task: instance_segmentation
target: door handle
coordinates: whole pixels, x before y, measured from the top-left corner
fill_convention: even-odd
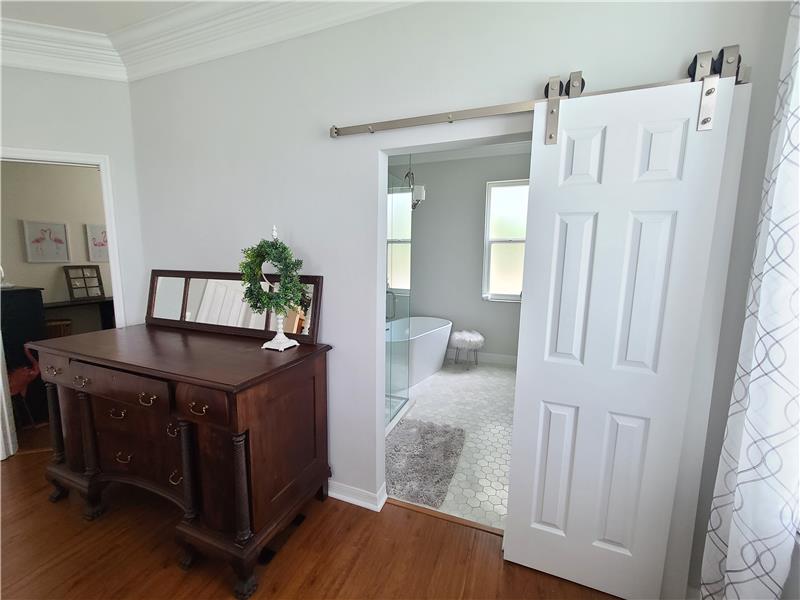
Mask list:
[[[191,413],[197,416],[205,416],[208,408],[208,404],[203,404],[199,410],[195,410],[195,406],[197,406],[197,402],[191,402],[189,405],[189,409]]]
[[[166,427],[166,432],[168,436],[173,437],[177,437],[178,433],[178,428],[172,423],[168,423]]]
[[[122,451],[116,452],[115,459],[117,463],[124,464],[130,464],[133,454],[124,455]]]
[[[158,397],[157,395],[153,394],[149,394],[146,392],[140,392],[138,395],[138,400],[140,404],[147,407],[152,406],[154,402]]]
[[[168,479],[170,484],[174,486],[176,486],[180,484],[184,477],[180,476],[176,479],[175,480],[175,476],[178,475],[178,471],[176,468],[170,475]]]
[[[125,409],[118,410],[117,408],[113,408],[108,411],[109,417],[113,419],[120,420],[125,419],[127,412]]]

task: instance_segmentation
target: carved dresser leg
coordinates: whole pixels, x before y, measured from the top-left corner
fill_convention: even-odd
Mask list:
[[[81,493],[81,496],[84,502],[84,519],[91,521],[100,516],[104,511],[101,500],[101,493],[98,491],[91,491],[86,493]]]
[[[197,507],[198,503],[195,490],[194,479],[194,449],[192,424],[188,421],[183,420],[179,420],[178,423],[181,439],[182,470],[183,476],[183,490],[185,510],[184,513],[184,519],[188,521],[195,519],[198,513]]]
[[[254,564],[234,563],[233,567],[237,578],[234,588],[234,594],[238,600],[245,600],[251,596],[256,590],[258,586],[257,580],[254,574]]]
[[[181,557],[179,561],[179,566],[184,570],[188,570],[196,560],[198,556],[196,549],[192,545],[185,543],[179,543],[182,549],[182,553]]]
[[[246,451],[246,433],[233,434],[232,438],[233,444],[234,491],[234,513],[236,529],[235,543],[239,545],[245,545],[253,535],[251,531],[249,494],[247,476]]]
[[[49,498],[50,502],[57,502],[62,499],[67,497],[69,493],[69,489],[65,487],[55,479],[50,479],[50,482],[54,489]]]
[[[84,472],[86,476],[90,477],[99,472],[95,437],[91,405],[89,395],[84,392],[78,391],[76,395],[80,410],[82,441],[85,467]]]
[[[47,382],[45,385],[48,408],[48,413],[50,425],[51,441],[53,449],[53,463],[60,463],[64,462],[65,453],[64,452],[64,442],[57,387],[54,383]]]
[[[316,493],[316,499],[320,501],[325,501],[328,496],[328,481],[326,480],[319,488]]]

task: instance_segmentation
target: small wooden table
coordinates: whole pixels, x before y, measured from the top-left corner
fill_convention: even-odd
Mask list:
[[[237,576],[235,595],[246,599],[257,587],[253,569],[262,548],[298,515],[304,503],[315,495],[324,500],[328,483],[326,354],[331,346],[307,343],[283,352],[263,351],[255,338],[158,326],[138,325],[28,343],[27,347],[37,350],[47,390],[54,457],[45,474],[55,489],[50,499],[57,502],[73,488],[85,501],[84,518],[91,520],[102,514],[101,491],[111,481],[138,486],[169,499],[184,511],[175,536],[185,552],[181,565],[188,568],[197,552],[229,560]]]

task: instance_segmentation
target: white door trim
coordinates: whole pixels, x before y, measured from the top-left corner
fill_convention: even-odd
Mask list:
[[[121,327],[127,324],[125,315],[123,283],[119,254],[114,198],[112,190],[110,167],[110,159],[107,155],[2,146],[0,153],[0,158],[10,161],[68,165],[89,165],[98,167],[100,176],[105,217],[109,240],[109,265],[111,273],[111,286],[114,303],[115,318],[117,327]]]

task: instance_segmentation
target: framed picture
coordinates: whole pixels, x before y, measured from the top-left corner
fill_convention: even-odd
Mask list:
[[[108,241],[106,228],[104,224],[97,225],[93,224],[86,224],[85,227],[87,242],[89,260],[93,262],[109,262],[108,251]]]
[[[23,220],[23,230],[27,261],[33,263],[70,262],[70,256],[67,227],[66,223],[55,223]]]
[[[97,297],[105,297],[99,267],[96,265],[71,265],[63,267],[71,300],[80,300]]]

